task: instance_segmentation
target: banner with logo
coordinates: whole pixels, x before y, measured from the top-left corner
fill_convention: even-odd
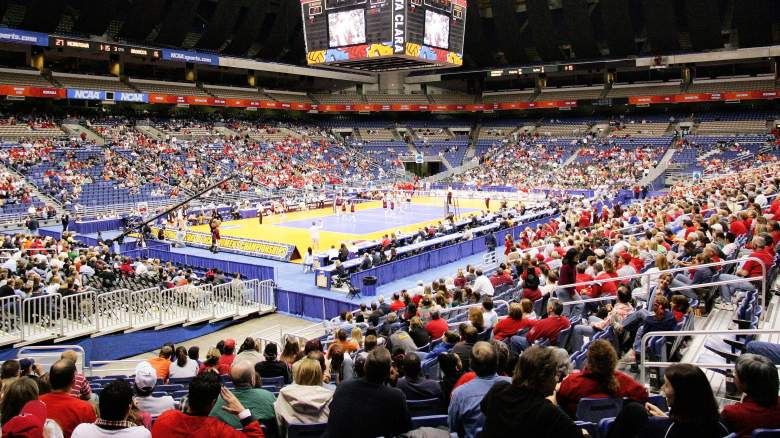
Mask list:
[[[147,93],[123,92],[116,92],[114,95],[114,100],[120,102],[130,102],[147,103],[149,102],[149,98]]]
[[[31,87],[8,85],[0,85],[0,95],[27,97],[50,98],[58,99],[66,97],[66,90],[58,88],[47,88]]]
[[[266,241],[239,238],[224,236],[219,240],[219,248],[225,251],[281,261],[289,261],[296,253],[296,247],[292,245]],[[184,237],[185,243],[190,246],[207,248],[211,246],[212,241],[209,233],[198,232],[187,230]],[[177,241],[177,230],[167,229],[164,232],[165,239],[172,242]],[[156,236],[161,228],[152,226],[152,234]]]
[[[219,65],[219,57],[216,55],[192,51],[173,50],[167,49],[162,49],[162,59],[166,60],[193,63],[213,65]]]
[[[42,46],[49,46],[49,38],[48,34],[5,28],[0,28],[0,42],[20,44]]]
[[[73,89],[67,89],[67,98],[71,99],[88,100],[106,100],[106,92],[97,90]]]

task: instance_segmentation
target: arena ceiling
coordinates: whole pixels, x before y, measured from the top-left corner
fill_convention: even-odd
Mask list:
[[[468,0],[469,7],[464,58],[466,68],[478,68],[546,62],[616,58],[772,45],[780,43],[780,1],[772,0]],[[94,37],[165,47],[173,47],[303,65],[305,61],[299,0],[0,0],[0,14],[3,25],[32,31]]]

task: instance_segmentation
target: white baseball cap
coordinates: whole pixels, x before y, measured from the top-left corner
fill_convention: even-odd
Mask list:
[[[138,364],[135,369],[135,383],[138,389],[145,390],[149,390],[154,388],[157,382],[157,378],[156,371],[149,362],[145,361]]]

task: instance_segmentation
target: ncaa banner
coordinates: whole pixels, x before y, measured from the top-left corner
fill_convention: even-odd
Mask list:
[[[67,98],[71,99],[88,100],[106,100],[106,92],[104,91],[93,90],[75,89],[67,89]]]
[[[0,28],[0,42],[42,46],[49,46],[49,38],[47,34],[6,28]]]
[[[149,95],[146,93],[122,92],[116,92],[114,95],[114,100],[118,102],[126,102],[149,103]]]

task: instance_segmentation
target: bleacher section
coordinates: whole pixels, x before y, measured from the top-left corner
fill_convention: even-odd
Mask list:
[[[149,93],[154,93],[187,96],[207,96],[209,94],[199,88],[194,84],[190,84],[177,82],[172,82],[156,81],[130,78],[129,83],[141,91]]]
[[[718,93],[734,91],[771,91],[777,89],[774,77],[768,77],[764,78],[723,78],[712,80],[703,79],[694,81],[687,89],[687,93]]]
[[[55,86],[45,78],[36,70],[24,70],[0,68],[0,84],[6,85],[23,86],[47,88],[51,87]]]
[[[367,93],[365,97],[367,104],[391,105],[395,104],[406,105],[426,105],[431,104],[427,96],[423,94],[409,94],[399,95],[375,93]]]
[[[53,79],[66,88],[82,89],[87,90],[113,91],[132,92],[136,92],[137,90],[120,81],[118,77],[80,75],[64,73],[54,72],[52,74]]]
[[[627,98],[633,96],[662,95],[671,95],[681,93],[681,88],[679,83],[675,84],[667,83],[653,83],[623,84],[618,83],[614,85],[606,97],[609,98]]]

